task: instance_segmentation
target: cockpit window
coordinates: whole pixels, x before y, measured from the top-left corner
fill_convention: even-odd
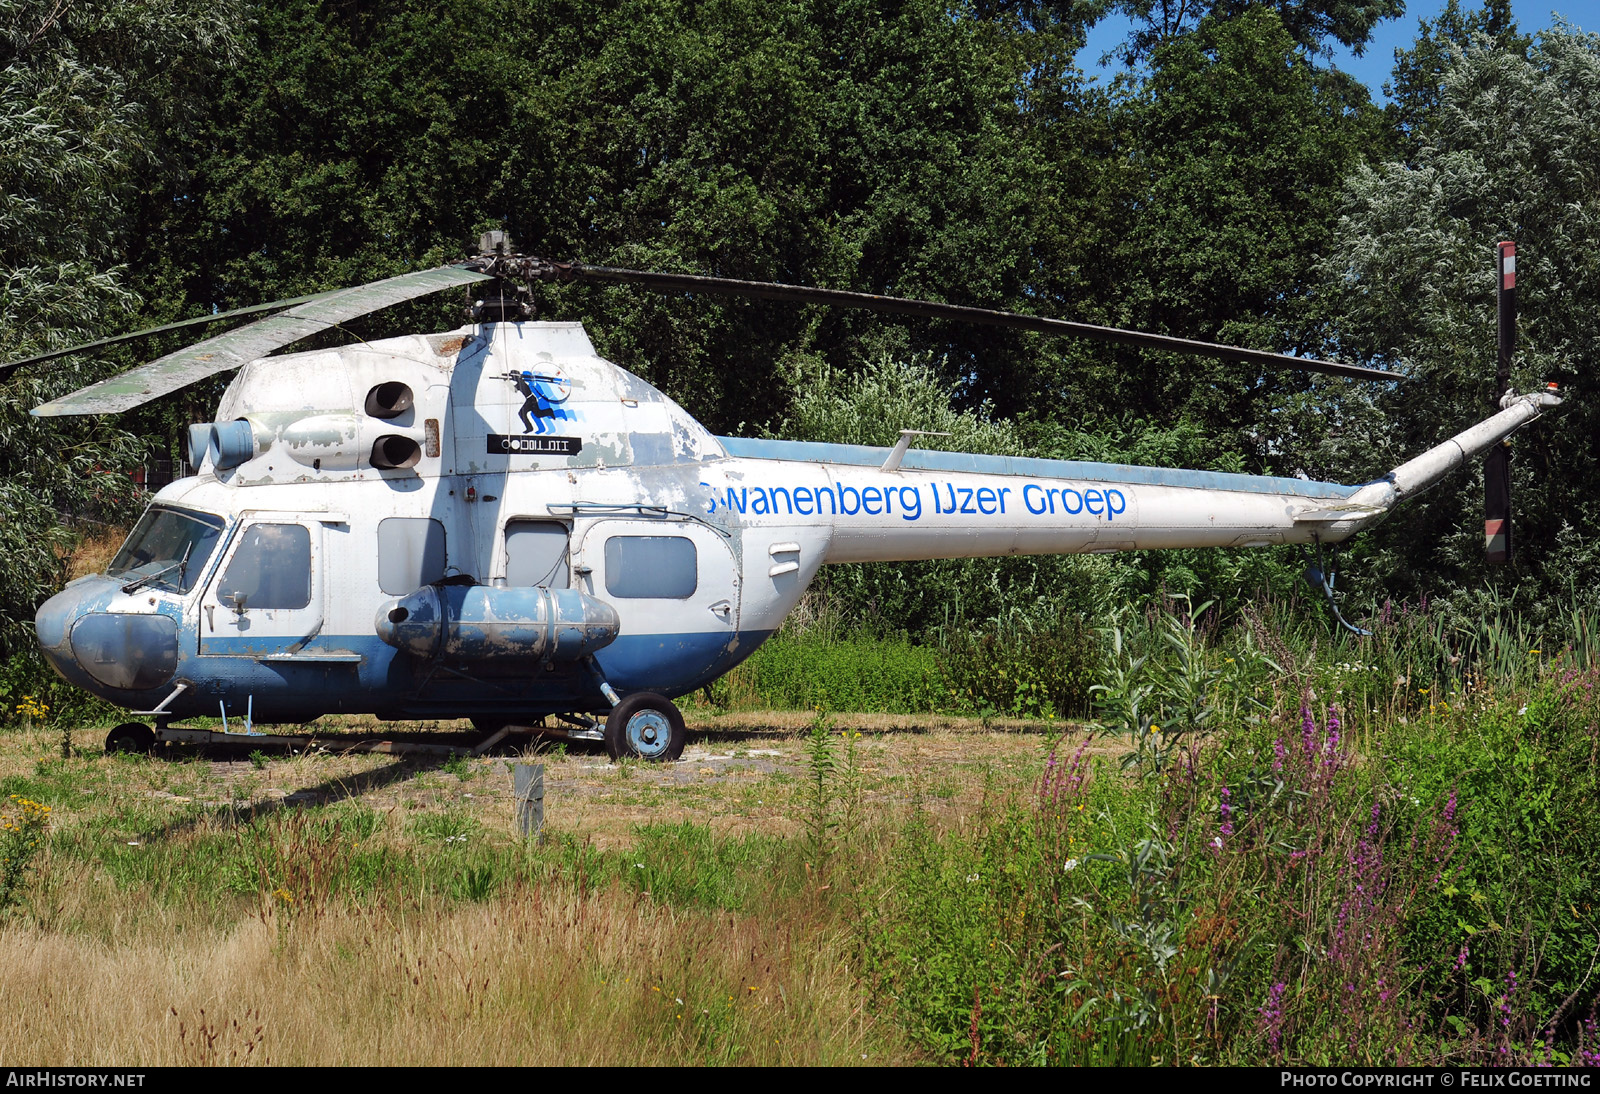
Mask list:
[[[144,585],[157,586],[187,593],[199,578],[222,533],[225,523],[221,517],[153,505],[143,515],[107,570],[108,576],[132,578]]]

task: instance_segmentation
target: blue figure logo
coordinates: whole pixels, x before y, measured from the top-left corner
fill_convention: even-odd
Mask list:
[[[524,433],[546,434],[555,432],[555,422],[561,420],[575,420],[576,414],[557,405],[570,395],[571,383],[557,370],[552,376],[525,371],[506,373],[506,378],[513,382],[518,392],[526,397],[518,415],[524,425]]]

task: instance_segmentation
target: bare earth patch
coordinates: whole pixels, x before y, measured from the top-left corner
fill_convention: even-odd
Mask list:
[[[118,799],[142,797],[152,815],[176,824],[200,810],[229,807],[245,815],[345,801],[406,818],[434,812],[467,818],[489,831],[509,835],[514,821],[510,765],[519,759],[545,764],[546,824],[551,833],[570,833],[603,848],[627,843],[640,823],[691,821],[708,824],[718,833],[789,835],[798,830],[796,795],[807,768],[806,747],[815,715],[800,712],[689,713],[690,743],[677,764],[612,763],[598,745],[541,743],[516,756],[455,759],[345,751],[348,740],[379,734],[397,739],[420,732],[459,744],[474,740],[465,723],[387,727],[366,719],[327,719],[315,725],[319,744],[299,755],[232,748],[165,747],[156,762],[85,769],[82,793]],[[980,804],[986,783],[1033,779],[1053,746],[1082,744],[1082,727],[927,715],[842,714],[829,719],[830,732],[841,755],[847,735],[858,752],[868,812],[897,811],[917,799],[935,816],[963,814]],[[42,733],[9,735],[0,757],[0,777],[32,775],[36,763],[51,762],[58,738]],[[1112,754],[1125,750],[1121,742],[1096,740],[1090,750]]]

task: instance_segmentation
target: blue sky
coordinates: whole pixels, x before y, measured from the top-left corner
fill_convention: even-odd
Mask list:
[[[1386,101],[1382,94],[1382,85],[1389,76],[1395,48],[1408,48],[1416,37],[1420,18],[1432,20],[1445,5],[1445,0],[1412,0],[1401,17],[1380,22],[1371,41],[1359,59],[1343,48],[1336,50],[1333,64],[1357,77],[1372,89],[1374,100],[1381,103]],[[1556,13],[1583,31],[1600,32],[1600,0],[1512,0],[1512,8],[1520,29],[1527,33],[1551,26]],[[1100,68],[1098,59],[1125,39],[1130,26],[1124,17],[1115,14],[1091,29],[1086,47],[1078,55],[1078,64],[1089,76],[1108,80],[1116,70],[1115,64]],[[1462,8],[1469,11],[1481,6],[1480,0],[1463,0]]]

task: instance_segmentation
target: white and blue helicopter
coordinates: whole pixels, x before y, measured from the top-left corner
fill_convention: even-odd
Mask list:
[[[490,233],[476,259],[366,285],[189,321],[196,324],[253,312],[275,313],[34,409],[39,416],[125,411],[210,375],[238,368],[212,422],[190,427],[190,475],[160,490],[104,574],[78,578],[37,610],[37,640],[52,665],[68,681],[146,718],[113,729],[107,749],[146,750],[158,740],[211,739],[172,723],[220,714],[253,724],[302,723],[330,713],[372,714],[384,720],[471,719],[492,742],[557,716],[570,736],[603,741],[610,755],[672,761],[685,747],[685,724],[673,701],[729,671],[777,630],[823,564],[1154,549],[1339,543],[1561,401],[1551,392],[1509,396],[1495,415],[1366,484],[916,450],[909,430],[892,449],[714,436],[656,387],[597,355],[581,323],[530,321],[530,285],[541,278],[628,282],[671,291],[720,291],[976,321],[1392,382],[1392,372],[1028,316],[844,292],[557,263],[513,253],[502,233]],[[478,282],[485,290],[465,328],[276,356],[272,350],[403,300]],[[151,333],[142,332],[50,354],[55,357]]]

